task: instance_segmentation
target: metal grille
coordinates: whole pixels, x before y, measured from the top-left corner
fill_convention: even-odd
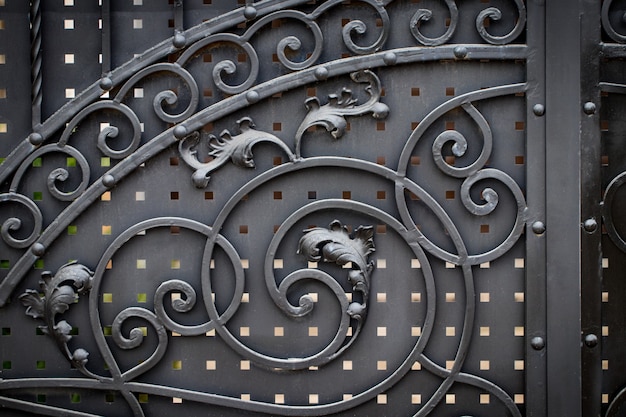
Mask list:
[[[602,338],[584,328],[598,326],[589,312],[601,304],[583,298],[583,362],[567,363],[573,351],[581,358],[579,317],[561,327],[574,333],[577,345],[562,353],[559,330],[552,340],[546,330],[560,326],[558,309],[580,312],[580,291],[557,291],[561,281],[549,273],[562,262],[545,247],[570,231],[546,224],[558,202],[549,150],[568,141],[550,136],[561,111],[544,83],[553,79],[546,57],[557,36],[543,30],[558,21],[555,10],[517,0],[463,1],[290,1],[130,0],[24,2],[0,0],[0,204],[0,300],[1,404],[6,415],[220,415],[360,415],[383,416],[536,415],[581,413],[579,383],[549,384],[552,378],[568,378],[605,369],[601,392],[582,404],[612,415],[621,403],[620,340],[612,341],[622,313],[619,280],[611,277],[625,259],[611,231],[623,229],[619,217],[604,211],[608,234],[602,242],[602,253],[580,254],[578,241],[571,243],[584,268],[603,258]],[[621,177],[620,90],[621,48],[603,45],[606,61],[591,88],[584,83],[596,67],[587,68],[576,86],[606,95],[583,106],[585,116],[564,121],[585,124],[602,115],[602,159],[573,147],[564,154],[594,165],[615,211],[620,212],[621,194],[611,196],[609,180]],[[623,41],[609,23],[619,6],[605,1],[604,41]],[[579,53],[599,64],[600,26]],[[596,225],[576,219],[575,232],[596,239]],[[586,24],[602,14],[599,7],[584,6]],[[558,401],[572,385],[577,389],[570,405]],[[599,201],[581,199],[582,209],[600,210]],[[577,207],[569,207],[562,217],[578,216]],[[579,190],[578,177],[565,185]],[[573,373],[549,373],[570,366]],[[582,148],[600,143],[596,135]],[[562,306],[547,303],[563,296]]]

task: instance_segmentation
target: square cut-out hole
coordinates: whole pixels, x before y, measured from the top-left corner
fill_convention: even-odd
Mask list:
[[[386,370],[387,368],[387,361],[385,360],[379,360],[381,361],[377,361],[377,370]]]
[[[489,233],[490,231],[490,225],[486,224],[482,224],[481,226],[480,224],[480,233],[485,234]]]
[[[480,302],[485,303],[491,302],[490,301],[490,293],[486,292],[482,292],[481,294],[480,292],[479,298]]]
[[[524,327],[522,326],[515,326],[514,329],[514,336],[519,337],[524,336]]]
[[[376,301],[380,303],[384,303],[387,302],[387,293],[382,292],[378,292],[376,296]]]
[[[455,302],[456,300],[456,295],[453,291],[452,293],[447,293],[445,294],[445,298],[446,302]]]
[[[386,128],[386,123],[380,121],[376,123],[376,130],[379,131],[384,131]]]
[[[446,121],[445,124],[445,129],[448,130],[455,130],[455,122],[453,121]]]
[[[239,228],[239,233],[242,234],[248,234],[248,225],[240,225]]]
[[[204,199],[207,200],[213,200],[214,198],[214,193],[211,191],[206,191],[204,194]]]
[[[490,327],[488,326],[481,326],[479,329],[479,335],[485,337],[491,336],[490,335]]]
[[[490,404],[490,394],[486,393],[483,393],[479,395],[479,400],[480,404]]]
[[[379,200],[385,200],[386,198],[386,192],[384,191],[377,191],[376,198]]]
[[[455,197],[455,191],[453,190],[449,190],[445,191],[445,198],[448,200],[453,200]]]
[[[387,404],[387,395],[385,394],[378,394],[377,397],[377,404]]]
[[[308,191],[307,196],[308,199],[311,200],[315,199],[317,198],[317,194],[316,191]]]
[[[524,370],[524,360],[514,360],[514,370],[521,371],[519,370]]]
[[[449,337],[451,337],[455,336],[456,332],[455,331],[455,327],[453,326],[449,326],[445,328],[445,335]]]
[[[272,130],[275,131],[281,131],[282,129],[282,123],[278,122],[274,122],[273,125]]]
[[[422,402],[422,398],[421,394],[411,394],[411,404],[421,404]]]
[[[515,164],[518,165],[524,165],[524,160],[525,162],[524,156],[517,155],[519,156],[515,156]]]
[[[240,336],[245,337],[251,336],[250,335],[250,328],[246,326],[242,326],[244,327],[240,327]]]
[[[274,336],[277,337],[282,337],[285,335],[284,328],[285,327],[274,327]]]
[[[342,194],[342,198],[345,199],[349,199],[347,200],[351,199],[351,191],[343,191]]]
[[[479,366],[480,370],[489,370],[490,368],[490,361],[488,360],[480,360],[479,362]]]
[[[308,336],[313,337],[317,337],[318,335],[318,327],[309,327],[308,330]]]
[[[386,158],[383,156],[378,156],[376,159],[376,164],[383,166],[386,165]]]
[[[353,369],[353,361],[349,360],[344,360],[342,363],[342,369],[348,371]]]
[[[523,131],[525,128],[525,122],[521,121],[516,121],[515,124],[515,130],[519,131]]]
[[[281,200],[282,198],[282,191],[274,191],[273,194],[273,199],[276,200]]]
[[[421,158],[418,156],[411,156],[410,161],[411,165],[416,166],[421,164]]]
[[[386,267],[386,259],[377,259],[376,266],[379,269],[385,269]]]
[[[420,88],[418,87],[412,87],[411,90],[411,96],[420,96]]]
[[[421,293],[419,292],[412,292],[411,295],[411,302],[414,303],[421,302]]]
[[[170,193],[170,199],[173,200],[179,200],[179,192],[175,191],[171,192]]]
[[[377,327],[377,336],[380,337],[386,337],[387,335],[387,328],[384,326],[380,326],[382,327]]]
[[[454,96],[455,94],[455,88],[453,87],[446,87],[445,92],[446,96]]]

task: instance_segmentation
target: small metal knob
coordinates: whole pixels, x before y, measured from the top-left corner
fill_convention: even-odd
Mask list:
[[[585,220],[583,224],[583,227],[586,232],[591,233],[595,232],[597,230],[597,226],[598,226],[597,222],[594,218],[590,218],[586,220]]]
[[[546,231],[546,227],[544,223],[540,221],[537,221],[532,224],[532,231],[537,235],[541,235]]]
[[[587,336],[586,334],[584,341],[586,346],[590,348],[592,348],[598,345],[598,337],[594,334],[588,334]]]
[[[532,348],[536,350],[542,350],[545,346],[545,340],[541,337],[537,336],[532,338],[530,343],[531,343]]]

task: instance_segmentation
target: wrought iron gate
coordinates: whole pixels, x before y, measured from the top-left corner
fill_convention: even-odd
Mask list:
[[[624,120],[626,105],[624,1],[422,0],[236,0],[59,0],[41,1],[0,0],[0,314],[0,405],[3,415],[137,416],[164,415],[408,416],[566,416],[626,415],[624,271],[626,259]]]

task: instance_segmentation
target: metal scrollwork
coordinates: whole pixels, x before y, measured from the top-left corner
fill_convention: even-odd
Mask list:
[[[16,217],[11,217],[5,220],[0,229],[1,235],[5,243],[14,248],[24,248],[29,246],[35,242],[41,231],[43,223],[43,217],[41,212],[37,205],[30,199],[20,194],[13,192],[0,194],[0,203],[6,203],[10,202],[17,203],[23,206],[32,217],[34,221],[33,230],[26,238],[18,239],[11,235],[11,231],[18,231],[22,226],[22,220]]]
[[[490,19],[496,21],[502,19],[502,14],[501,10],[495,7],[490,7],[480,12],[476,19],[476,28],[483,39],[489,43],[497,45],[503,45],[512,42],[521,34],[525,27],[526,19],[526,10],[524,2],[521,0],[515,0],[515,5],[517,9],[518,15],[514,28],[507,34],[502,36],[495,36],[489,33],[485,25],[485,20]]]
[[[450,13],[450,23],[445,33],[438,37],[434,38],[425,36],[420,30],[420,26],[423,22],[427,22],[432,18],[433,12],[428,9],[418,9],[411,19],[410,24],[411,33],[421,44],[428,46],[436,46],[444,44],[454,35],[459,18],[459,14],[458,9],[454,0],[445,0],[445,1]]]
[[[601,13],[602,26],[606,32],[615,42],[622,43],[626,43],[626,35],[619,32],[614,26],[614,22],[619,22],[623,25],[626,24],[626,11],[622,10],[611,12],[611,7],[613,3],[613,0],[607,0],[603,1]],[[616,19],[611,19],[611,15],[619,17]]]

